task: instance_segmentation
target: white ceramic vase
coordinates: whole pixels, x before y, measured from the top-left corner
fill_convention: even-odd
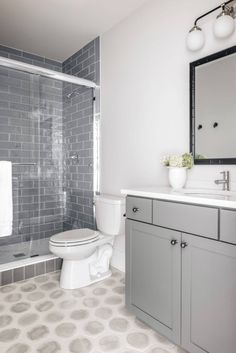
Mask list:
[[[183,188],[186,182],[187,178],[187,168],[185,167],[168,167],[169,173],[168,178],[169,176],[169,182],[170,186],[174,189],[179,189]]]

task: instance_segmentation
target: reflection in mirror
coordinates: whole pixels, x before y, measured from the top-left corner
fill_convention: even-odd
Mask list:
[[[199,60],[190,65],[191,81],[191,149],[194,155],[195,163],[200,164],[229,164],[236,163],[236,46],[227,50],[220,52]]]

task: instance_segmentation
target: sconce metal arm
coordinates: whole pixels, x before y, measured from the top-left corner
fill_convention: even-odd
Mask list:
[[[230,3],[234,1],[235,0],[229,0],[225,2],[209,11],[200,16],[195,20],[194,25],[195,26],[197,26],[197,22],[204,17],[219,9],[223,7],[223,8],[229,4]]]

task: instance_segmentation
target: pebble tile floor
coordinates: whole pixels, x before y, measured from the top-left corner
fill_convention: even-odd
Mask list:
[[[113,269],[113,275],[107,279],[82,289],[70,290],[62,290],[59,286],[59,272],[52,273],[9,285],[0,288],[0,353],[100,353],[104,352],[119,353],[185,353],[177,347],[130,314],[124,307],[124,275],[120,272]]]

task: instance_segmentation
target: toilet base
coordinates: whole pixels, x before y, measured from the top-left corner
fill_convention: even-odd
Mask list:
[[[63,260],[60,279],[60,287],[64,289],[72,289],[81,288],[102,280],[109,277],[112,273],[109,269],[110,260],[112,255],[112,248],[111,244],[105,244],[96,249],[93,254],[88,257],[88,258],[76,261],[74,260]]]

